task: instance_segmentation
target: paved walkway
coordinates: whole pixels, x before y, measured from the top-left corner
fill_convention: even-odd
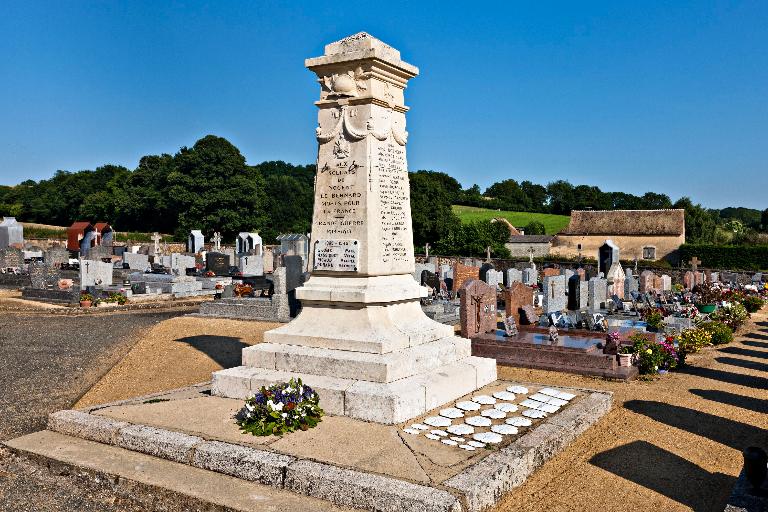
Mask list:
[[[128,352],[137,339],[137,332],[169,318],[173,313],[143,313],[71,316],[47,316],[43,313],[35,315],[1,312],[0,317],[0,360],[3,366],[0,381],[0,441],[43,429],[49,412],[70,407]],[[31,464],[16,459],[0,449],[0,509],[4,511],[125,511],[142,510],[119,502],[107,491],[90,492],[79,487],[74,479],[43,471]]]

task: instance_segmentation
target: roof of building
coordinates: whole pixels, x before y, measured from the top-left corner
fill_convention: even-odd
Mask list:
[[[553,235],[518,235],[516,236],[511,236],[507,243],[533,244],[540,243],[550,243],[553,238]]]
[[[99,222],[95,224],[94,225],[94,226],[98,232],[102,233],[113,230],[112,229],[112,228],[108,223],[104,222]]]
[[[661,210],[624,210],[572,211],[569,225],[558,234],[565,235],[643,235],[674,236],[685,235],[685,211],[681,209],[663,209]]]

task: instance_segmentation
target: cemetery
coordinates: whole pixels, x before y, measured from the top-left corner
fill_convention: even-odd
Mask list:
[[[621,210],[572,210],[569,225],[555,235],[527,234],[500,216],[489,221],[510,230],[503,259],[491,257],[502,249],[483,243],[470,255],[437,255],[429,242],[417,248],[409,177],[407,115],[406,88],[421,70],[402,59],[400,51],[363,31],[325,45],[323,54],[304,61],[319,89],[311,228],[297,223],[289,232],[256,230],[257,226],[204,226],[153,234],[150,243],[123,242],[110,222],[77,219],[66,230],[66,242],[40,245],[24,238],[24,224],[9,216],[0,223],[0,311],[9,321],[0,318],[0,347],[35,346],[42,327],[64,352],[51,357],[52,367],[28,366],[9,357],[8,369],[23,386],[30,373],[56,385],[58,367],[69,355],[99,362],[98,372],[76,367],[83,381],[68,400],[38,414],[36,428],[0,434],[0,503],[14,463],[76,481],[87,493],[113,493],[112,502],[152,510],[363,510],[381,512],[465,512],[527,510],[760,510],[768,506],[766,392],[768,385],[768,273],[725,268],[695,254],[676,265],[659,265],[685,243],[685,209]],[[129,339],[100,360],[82,348],[67,355],[67,343],[96,339],[112,325]],[[13,341],[28,330],[29,340]]]

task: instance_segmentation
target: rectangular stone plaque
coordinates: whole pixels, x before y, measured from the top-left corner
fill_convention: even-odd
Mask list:
[[[359,266],[359,253],[360,245],[358,240],[324,239],[316,241],[314,255],[314,270],[321,271],[331,271],[354,272],[358,270]]]

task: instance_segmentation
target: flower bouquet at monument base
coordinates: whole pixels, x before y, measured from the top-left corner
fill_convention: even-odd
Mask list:
[[[321,420],[324,413],[319,404],[319,395],[310,387],[302,383],[301,379],[292,379],[288,382],[273,385],[268,388],[262,387],[259,393],[247,399],[245,405],[237,414],[235,418],[243,433],[249,433],[260,436],[281,435],[298,430],[307,430],[316,426]]]

